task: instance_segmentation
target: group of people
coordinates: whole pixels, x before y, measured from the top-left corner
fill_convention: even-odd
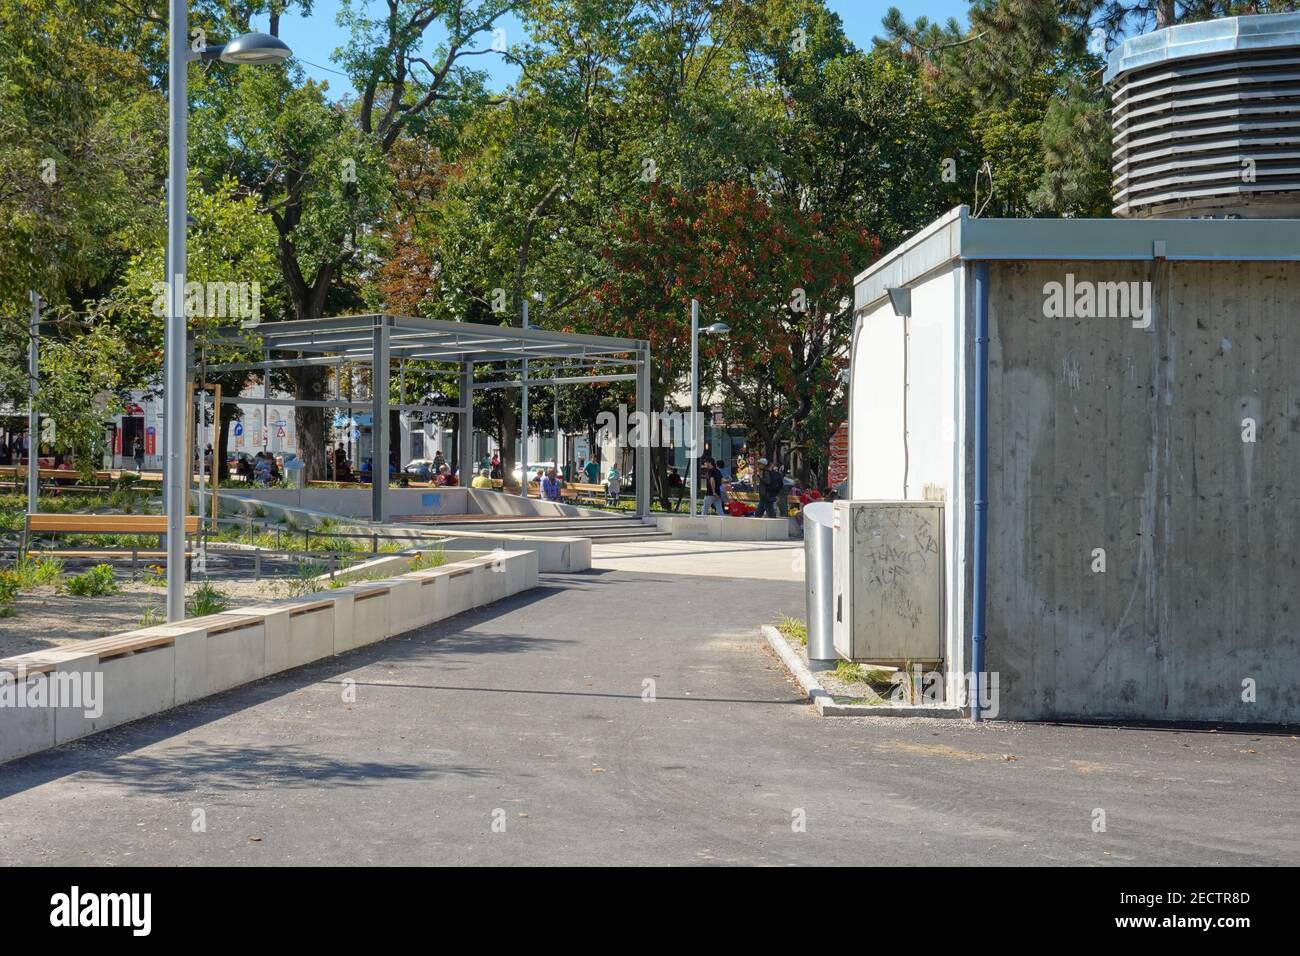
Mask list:
[[[790,504],[793,499],[799,506],[794,519],[802,526],[802,508],[813,501],[821,500],[822,496],[816,489],[806,490],[798,479],[789,479],[781,467],[760,456],[755,460],[742,456],[737,462],[737,482],[743,481],[757,492],[758,499],[756,517],[784,518],[790,516]],[[724,516],[730,513],[739,513],[737,506],[731,502],[731,487],[725,462],[714,461],[706,456],[701,462],[701,474],[704,484],[703,514],[708,514],[712,511]],[[678,476],[678,485],[684,489],[684,484]],[[670,475],[670,486],[672,488],[674,475]]]
[[[278,482],[281,478],[280,468],[274,455],[267,451],[259,451],[251,457],[242,454],[237,465],[237,472],[242,479],[248,483],[260,486],[268,486]]]
[[[746,477],[758,493],[757,517],[783,517],[788,513],[786,477],[780,467],[761,457],[751,465],[747,459],[742,459]],[[731,490],[725,461],[718,461],[706,456],[700,462],[700,473],[704,483],[703,514],[709,514],[712,508],[719,515],[726,517],[729,494]],[[741,462],[737,462],[737,470],[741,469]]]

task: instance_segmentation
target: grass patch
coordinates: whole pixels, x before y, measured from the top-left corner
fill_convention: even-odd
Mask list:
[[[806,623],[798,619],[782,614],[776,625],[777,630],[786,638],[792,640],[798,640],[800,644],[806,647],[808,636]]]
[[[411,571],[427,570],[439,567],[445,564],[447,560],[446,556],[441,547],[431,550],[418,552],[409,569]]]
[[[165,618],[160,607],[151,605],[146,607],[140,619],[139,624],[141,628],[153,627],[165,623]]]
[[[325,573],[328,569],[317,563],[310,561],[299,561],[293,575],[277,581],[273,586],[274,591],[279,595],[288,598],[296,598],[319,592],[324,587],[316,578]]]
[[[19,588],[24,590],[40,586],[58,585],[61,577],[64,565],[62,560],[58,558],[36,559],[29,556],[15,562],[10,571],[18,581]]]
[[[866,666],[841,659],[837,661],[834,671],[836,678],[847,683],[865,683],[875,688],[880,686],[891,687],[892,672],[888,670]]]

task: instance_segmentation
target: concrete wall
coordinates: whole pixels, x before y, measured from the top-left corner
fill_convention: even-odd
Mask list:
[[[769,518],[725,517],[716,515],[696,516],[656,516],[654,520],[658,529],[670,532],[673,538],[682,539],[720,541],[788,541],[790,534],[790,527],[792,523],[789,519]]]
[[[1276,722],[1300,720],[1300,658],[1295,614],[1300,541],[1300,263],[1205,262],[1154,264],[1126,262],[994,263],[991,267],[988,668],[999,673],[1003,717],[1098,717]],[[1136,329],[1128,318],[1044,318],[1044,284],[1064,281],[1067,271],[1079,281],[1153,281],[1155,308],[1150,330]],[[1242,441],[1244,418],[1257,421],[1256,442]],[[1242,702],[1244,681],[1255,682],[1257,702]],[[1105,549],[1106,571],[1094,572],[1094,549]]]
[[[600,510],[547,501],[489,490],[453,487],[449,488],[393,488],[389,490],[390,512],[394,521],[406,516],[481,514],[485,515],[563,517],[607,517],[608,513]],[[333,516],[370,519],[371,491],[367,485],[347,488],[306,488],[302,489],[272,488],[221,489],[222,511],[243,511],[241,502],[254,501],[267,505],[317,512]]]
[[[274,488],[225,489],[220,492],[222,500],[251,499],[270,504],[321,512],[339,516],[370,519],[371,491],[368,485],[350,488],[309,488],[300,489]],[[449,488],[394,488],[389,490],[390,509],[392,515],[416,515],[465,514],[468,508],[469,489],[453,487]]]
[[[951,510],[944,524],[944,654],[948,669],[957,673],[966,670],[965,613],[967,577],[966,529],[959,506],[954,514],[951,509],[965,497],[967,479],[958,438],[965,428],[966,330],[963,306],[967,292],[965,270],[958,264],[943,267],[911,284],[912,313],[905,326],[887,300],[860,316],[855,331],[852,356],[850,418],[850,498],[865,500],[944,500]],[[904,449],[904,401],[905,383],[907,436]]]
[[[484,531],[461,531],[448,526],[401,527],[390,524],[383,529],[393,537],[409,536],[411,547],[423,547],[436,538],[446,552],[519,551],[528,550],[537,553],[540,571],[567,573],[586,571],[591,567],[591,539],[581,537],[541,536]],[[228,515],[252,514],[258,507],[271,522],[289,517],[299,526],[313,526],[326,519],[337,521],[339,514],[301,508],[293,503],[296,492],[280,489],[285,495],[275,501],[243,494],[239,497],[228,497],[223,493],[220,503],[222,513]],[[345,520],[338,530],[364,532],[370,525],[351,525]],[[550,503],[533,501],[533,505],[556,507]],[[191,498],[197,508],[198,497],[196,492]],[[272,489],[258,489],[263,495]],[[470,494],[488,494],[480,491]]]

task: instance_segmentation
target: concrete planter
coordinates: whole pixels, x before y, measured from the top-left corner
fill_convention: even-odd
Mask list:
[[[273,674],[391,637],[537,586],[539,556],[532,550],[477,556],[436,568],[182,622],[134,631],[60,650],[39,652],[0,661],[0,762],[36,752]],[[51,692],[74,681],[102,686],[97,702],[103,709],[89,715],[82,705],[59,707]],[[26,702],[39,692],[42,703],[17,707],[18,694]]]

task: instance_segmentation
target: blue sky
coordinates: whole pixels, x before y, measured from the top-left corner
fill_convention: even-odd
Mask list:
[[[292,13],[281,20],[280,35],[294,50],[306,71],[316,79],[329,82],[332,94],[337,98],[350,90],[347,79],[337,73],[337,65],[331,61],[332,53],[345,42],[344,30],[335,23],[340,0],[315,0],[314,13],[308,18]],[[848,37],[860,48],[869,48],[873,37],[880,32],[880,21],[889,6],[898,6],[911,21],[922,15],[941,22],[954,16],[964,23],[967,0],[918,0],[910,4],[895,0],[888,2],[873,0],[829,0],[827,5],[841,17]],[[498,57],[490,54],[477,59],[476,65],[488,70],[495,86],[504,86],[514,78],[515,71]],[[508,18],[502,22],[507,42],[514,42],[523,29],[517,19]],[[367,0],[367,7],[377,13],[387,8],[381,0]],[[266,28],[266,23],[255,23],[254,27]]]

